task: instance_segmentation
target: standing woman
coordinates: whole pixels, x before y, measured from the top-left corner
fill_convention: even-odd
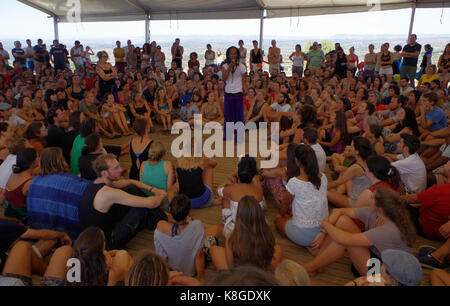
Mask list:
[[[99,94],[98,96],[99,100],[103,100],[106,94],[111,92],[114,85],[117,77],[116,69],[108,62],[108,54],[104,51],[100,51],[97,55],[99,60],[98,64],[96,68],[96,71],[99,77]]]
[[[298,78],[302,78],[303,74],[303,67],[304,61],[306,57],[305,53],[302,52],[301,46],[302,45],[298,44],[295,47],[295,52],[292,53],[289,57],[289,58],[293,63],[292,69],[292,73],[297,73],[298,77]]]
[[[450,71],[449,73],[450,67],[450,43],[448,43],[445,48],[444,52],[443,53],[440,57],[438,62],[438,66],[439,70],[438,72],[440,76],[441,86],[443,88],[447,88],[447,85],[450,79]]]
[[[355,48],[352,46],[349,50],[350,54],[347,57],[348,65],[348,69],[352,71],[352,74],[354,77],[359,63],[359,59],[357,55],[353,52],[355,52]]]
[[[145,71],[146,68],[150,67],[151,53],[151,47],[149,43],[147,43],[143,45],[142,60],[141,68]]]
[[[393,65],[392,63],[393,69],[393,75],[400,74],[400,64],[402,57],[401,50],[402,52],[402,47],[401,45],[397,45],[394,47],[394,51],[396,51],[392,54],[393,58]]]
[[[206,61],[205,62],[205,67],[214,67],[215,65],[215,51],[213,51],[211,45],[209,44],[207,44],[207,50],[205,51],[205,55],[204,57]]]
[[[346,56],[342,48],[340,46],[337,50],[337,55],[334,61],[335,65],[335,69],[334,74],[339,76],[342,79],[346,77],[347,73],[347,63],[348,61]]]
[[[246,72],[245,66],[239,63],[240,56],[239,49],[233,46],[227,49],[225,63],[222,67],[222,75],[225,82],[224,114],[225,118],[225,123],[230,122],[235,123],[244,121],[243,102],[243,93],[247,91]],[[224,139],[229,139],[230,135],[226,135],[226,128],[224,131]],[[235,141],[237,141],[236,137]]]
[[[420,75],[422,75],[426,73],[427,67],[431,65],[432,63],[432,55],[433,49],[431,45],[430,44],[426,44],[424,47],[425,51],[420,67],[420,72],[419,70]]]

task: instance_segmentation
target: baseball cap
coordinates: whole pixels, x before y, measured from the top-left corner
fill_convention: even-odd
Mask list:
[[[386,269],[391,276],[397,281],[402,284],[408,286],[415,286],[419,285],[422,280],[422,269],[419,261],[416,257],[409,253],[399,250],[389,249],[382,252],[381,257],[383,263],[386,267]]]

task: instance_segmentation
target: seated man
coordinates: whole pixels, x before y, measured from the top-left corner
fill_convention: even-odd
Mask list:
[[[438,94],[432,92],[424,94],[420,111],[421,114],[418,121],[421,126],[420,130],[422,134],[421,140],[429,141],[434,139],[438,136],[442,136],[442,134],[447,134],[447,118],[445,112],[441,108],[436,105],[439,99]],[[420,152],[422,157],[430,157],[437,152],[438,148],[434,146],[423,146]]]
[[[419,205],[408,205],[408,210],[409,210],[418,234],[433,240],[444,240],[445,238],[440,231],[440,228],[449,221],[450,213],[450,184],[437,184],[420,193],[407,195],[402,196],[410,203]],[[444,167],[445,177],[450,178],[450,161]]]
[[[399,171],[401,179],[405,187],[405,192],[411,194],[419,193],[426,189],[427,180],[426,169],[424,164],[417,153],[417,151],[420,147],[420,141],[416,136],[404,133],[402,132],[400,141],[398,145],[398,151],[402,153],[397,155],[385,153],[387,154],[383,155],[392,161],[395,161],[391,164]]]
[[[381,111],[376,112],[375,114],[378,115],[387,116],[388,118],[382,121],[380,125],[383,127],[386,127],[391,126],[396,124],[397,120],[397,115],[404,105],[404,103],[408,101],[408,99],[403,96],[400,96],[396,95],[398,96],[393,96],[387,110]]]
[[[91,225],[99,226],[104,230],[108,248],[115,249],[123,249],[124,245],[139,231],[144,228],[153,230],[156,226],[157,222],[166,216],[161,216],[161,211],[148,209],[158,207],[165,196],[161,195],[150,197],[140,197],[132,195],[103,183],[96,184],[67,173],[68,167],[63,158],[61,148],[47,148],[42,152],[40,165],[41,169],[41,175],[34,178],[30,185],[27,200],[28,205],[29,223],[32,228],[42,228],[55,229],[66,232],[72,239],[76,239],[82,229]],[[115,203],[135,208],[130,210],[121,220],[115,219],[115,211],[112,207]],[[111,173],[116,170],[121,171],[120,166],[104,170]],[[133,226],[128,226],[131,221]]]

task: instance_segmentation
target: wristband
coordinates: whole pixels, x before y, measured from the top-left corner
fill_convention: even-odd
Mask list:
[[[321,229],[320,233],[323,233],[326,237],[328,234],[322,230]]]

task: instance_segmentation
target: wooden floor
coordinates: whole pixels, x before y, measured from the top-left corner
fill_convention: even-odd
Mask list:
[[[276,231],[273,222],[274,218],[278,212],[278,208],[272,198],[267,198],[268,209],[266,213],[266,216],[275,235],[277,244],[281,246],[283,250],[283,257],[301,263],[305,263],[313,258],[305,248],[296,245],[289,240],[280,236]],[[312,285],[331,286],[340,286],[354,279],[350,269],[350,261],[347,255],[343,259],[327,267],[324,273],[320,273],[312,279]],[[237,158],[215,158],[218,163],[214,173],[214,188],[227,181],[227,177],[237,168]],[[134,255],[138,254],[140,250],[147,249],[154,250],[153,235],[152,231],[144,230],[135,237],[127,246],[127,250]],[[191,216],[202,221],[205,227],[216,224],[221,224],[221,214],[220,207],[212,207],[192,211]],[[174,158],[170,153],[171,141],[176,137],[166,133],[158,132],[150,135],[152,139],[161,141],[165,146],[167,153],[166,159],[170,160],[174,162]],[[443,243],[428,240],[422,237],[418,237],[414,250],[416,253],[419,246],[425,244],[438,247]],[[116,145],[128,143],[131,137],[124,137],[116,140],[103,140],[106,145]],[[130,169],[130,157],[127,155],[120,158],[121,165],[126,168]],[[424,269],[423,285],[430,285],[429,276],[429,270]],[[206,276],[214,270],[214,266],[210,263],[207,268]],[[219,242],[224,245],[224,238]]]

